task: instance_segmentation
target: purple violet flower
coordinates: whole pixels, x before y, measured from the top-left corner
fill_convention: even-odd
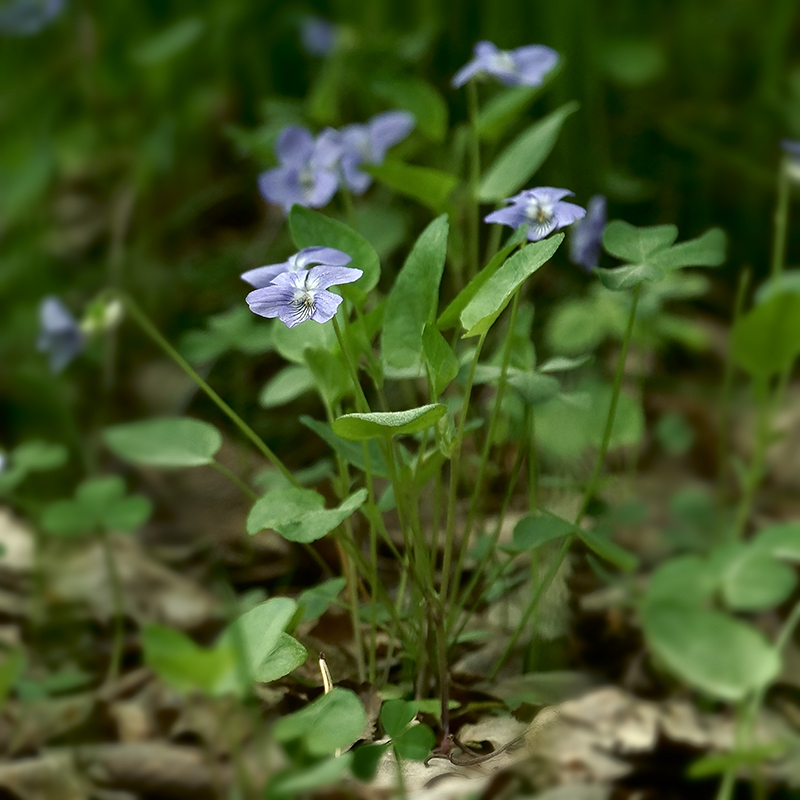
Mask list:
[[[342,148],[341,165],[344,181],[350,190],[357,195],[363,194],[372,183],[372,176],[358,169],[363,164],[382,164],[389,148],[406,138],[414,127],[416,122],[414,115],[406,111],[389,111],[377,115],[364,124],[353,124],[345,126],[339,133]]]
[[[557,63],[559,56],[555,50],[544,45],[530,45],[507,51],[501,50],[490,41],[481,41],[474,46],[473,59],[457,72],[450,83],[455,88],[459,88],[475,77],[493,76],[505,86],[537,86],[541,84],[545,76]]]
[[[607,202],[604,195],[599,194],[592,197],[587,205],[586,216],[571,229],[569,256],[571,262],[579,266],[588,273],[597,267],[599,262],[603,234],[607,221]]]
[[[352,260],[350,256],[339,250],[332,248],[316,246],[303,249],[290,257],[285,262],[259,267],[243,273],[240,277],[255,288],[264,288],[271,284],[278,275],[287,272],[299,272],[307,269],[311,264],[337,267],[344,266]]]
[[[284,272],[276,276],[271,284],[265,287],[256,289],[248,294],[246,300],[252,312],[268,318],[279,318],[289,329],[309,319],[323,324],[333,318],[343,298],[326,290],[331,286],[341,284],[354,282],[363,275],[363,270],[338,266],[320,265],[307,270]]]
[[[39,309],[40,323],[40,332],[36,349],[49,355],[50,368],[53,373],[61,372],[82,350],[85,344],[86,338],[74,317],[57,297],[47,297],[42,302]]]
[[[308,14],[302,17],[300,24],[300,38],[303,48],[308,55],[319,57],[325,57],[331,54],[336,46],[337,30],[335,25],[323,17]]]
[[[485,222],[505,224],[515,229],[523,225],[528,225],[527,237],[529,241],[539,241],[555,231],[565,227],[584,217],[586,213],[585,209],[575,204],[563,201],[562,198],[574,195],[570,190],[550,187],[540,187],[524,191],[504,201],[510,205],[506,208],[493,212],[484,218]]]
[[[282,205],[287,214],[294,204],[315,208],[323,207],[331,200],[338,187],[337,165],[341,154],[339,134],[332,129],[326,129],[315,139],[309,131],[303,127],[291,125],[285,128],[278,138],[275,149],[281,166],[262,172],[258,180],[259,190],[266,201]]]
[[[24,37],[36,35],[57,17],[64,10],[65,0],[12,0],[0,8],[0,33],[9,36]]]
[[[781,140],[781,147],[784,152],[795,160],[800,160],[800,141],[786,138]]]

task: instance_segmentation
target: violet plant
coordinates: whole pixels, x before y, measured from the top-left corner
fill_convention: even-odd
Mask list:
[[[675,225],[636,227],[618,219],[608,223],[605,197],[569,202],[570,189],[536,185],[535,177],[575,107],[569,103],[527,127],[484,168],[482,150],[488,134],[499,139],[518,108],[505,121],[499,107],[481,112],[477,83],[490,77],[507,87],[540,87],[560,61],[555,51],[539,45],[504,52],[484,41],[453,79],[453,87],[468,87],[469,149],[465,176],[398,161],[384,168],[388,149],[420,131],[412,113],[388,110],[365,123],[313,133],[295,124],[284,129],[275,146],[280,165],[260,175],[259,190],[266,201],[283,207],[296,253],[282,261],[246,270],[240,277],[254,288],[244,299],[253,313],[269,319],[272,347],[290,363],[265,387],[286,403],[315,390],[326,418],[300,420],[330,447],[334,463],[328,493],[307,486],[157,330],[130,296],[119,295],[130,317],[181,366],[273,467],[273,486],[260,495],[251,481],[214,462],[221,440],[213,426],[186,418],[136,422],[107,429],[106,444],[118,456],[133,463],[172,468],[215,464],[253,500],[246,532],[273,530],[319,559],[313,544],[327,535],[334,542],[352,625],[359,680],[385,685],[398,651],[407,665],[401,679],[419,700],[434,694],[439,699],[440,744],[448,740],[452,656],[463,647],[479,609],[496,600],[519,575],[530,578],[527,603],[497,653],[489,674],[495,678],[512,657],[536,642],[538,608],[560,581],[575,541],[615,569],[622,584],[639,562],[592,521],[591,507],[603,487],[608,452],[637,438],[626,436],[625,423],[642,419],[641,407],[624,390],[629,349],[637,334],[648,327],[687,267],[717,266],[725,260],[725,234],[717,228],[679,244]],[[632,591],[651,651],[685,683],[743,708],[742,739],[780,662],[781,641],[771,646],[745,623],[725,614],[774,606],[794,588],[781,561],[798,558],[794,540],[784,531],[765,531],[746,549],[741,541],[761,476],[770,427],[800,346],[800,331],[792,331],[787,346],[766,352],[766,333],[798,297],[781,288],[787,217],[785,197],[778,216],[771,296],[741,318],[734,331],[734,357],[760,390],[759,446],[745,481],[742,503],[725,547],[706,556],[725,564],[730,576],[695,588],[711,568],[702,557],[672,560],[656,574],[644,598]],[[614,334],[620,345],[611,381],[597,378],[587,390],[573,391],[593,348],[540,361],[530,333],[534,305],[529,288],[540,268],[565,269],[559,249],[571,230],[570,255],[620,313]],[[351,194],[365,197],[375,183],[442,211],[423,229],[391,283],[382,273],[381,258],[358,225]],[[575,477],[580,499],[572,514],[558,514],[541,500],[541,456],[548,420],[569,408],[573,427],[584,429],[588,466]],[[324,695],[280,722],[275,734],[283,741],[301,741],[311,756],[331,755],[357,741],[364,726],[350,724],[321,743],[308,732],[322,718],[335,721],[339,701],[362,722],[356,695],[327,687]],[[286,631],[293,627],[288,611],[257,664],[271,678],[286,674],[305,658]],[[755,602],[731,576],[743,563],[772,571],[779,590]],[[515,453],[499,511],[490,513],[482,501],[500,449]],[[713,640],[717,657],[703,649],[717,673],[690,651],[680,622]],[[509,544],[501,545],[501,533],[520,483],[527,506]],[[400,578],[389,586],[382,577],[381,560],[393,558]],[[409,713],[391,732],[395,751],[408,733]],[[732,650],[748,668],[732,672],[719,658]],[[341,189],[345,200],[338,213],[320,213]],[[232,669],[226,642],[219,673]],[[715,602],[720,591],[726,608],[710,610],[701,604]],[[729,798],[732,772],[727,770],[722,795]],[[390,655],[378,657],[382,637]]]

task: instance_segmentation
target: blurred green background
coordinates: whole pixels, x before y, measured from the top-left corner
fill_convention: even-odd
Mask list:
[[[397,104],[398,84],[440,94],[452,128],[445,140],[444,119],[420,121],[425,135],[403,146],[404,160],[463,173],[465,93],[449,89],[450,76],[469,59],[474,42],[488,38],[503,48],[543,42],[563,54],[562,70],[518,121],[517,129],[573,98],[581,103],[535,182],[572,188],[583,205],[597,191],[608,194],[611,215],[640,225],[674,221],[686,239],[718,224],[731,235],[730,257],[704,306],[723,317],[728,315],[736,272],[749,264],[757,277],[767,273],[780,138],[800,136],[800,62],[797,49],[799,12],[795,0],[564,0],[558,3],[421,0],[350,0],[320,4],[247,0],[117,0],[113,3],[67,0],[62,12],[35,34],[20,36],[0,31],[0,443],[8,447],[32,434],[76,441],[80,431],[142,412],[130,386],[139,366],[155,354],[132,327],[55,378],[35,348],[38,304],[45,295],[58,294],[77,313],[104,285],[122,285],[140,300],[172,342],[213,315],[242,305],[241,270],[282,258],[290,249],[281,209],[267,207],[257,193],[256,175],[273,163],[273,139],[288,121],[318,128],[360,121]],[[360,206],[365,234],[373,238],[391,272],[432,213],[409,200],[394,201],[377,187]],[[233,354],[213,367],[215,383],[228,386],[237,409],[248,411],[256,390],[278,362],[271,354],[259,360]],[[309,14],[336,23],[336,48],[326,58],[305,52],[300,33]],[[587,280],[576,268],[556,284],[560,292],[581,292]],[[800,244],[790,235],[789,265]]]

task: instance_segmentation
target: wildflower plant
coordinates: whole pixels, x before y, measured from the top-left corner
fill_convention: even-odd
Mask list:
[[[567,187],[541,186],[538,174],[578,106],[571,102],[530,123],[508,142],[506,134],[520,117],[519,88],[539,89],[561,60],[551,48],[537,44],[508,51],[481,41],[472,60],[453,75],[452,87],[467,87],[468,122],[446,144],[465,156],[434,166],[386,158],[394,144],[429,134],[427,110],[447,106],[433,89],[406,93],[409,106],[318,133],[292,123],[276,139],[277,166],[259,175],[261,197],[284,208],[287,225],[271,262],[240,273],[252,289],[244,299],[265,333],[241,350],[255,358],[270,349],[287,362],[262,391],[261,404],[271,409],[316,392],[317,413],[299,420],[327,456],[301,474],[287,463],[158,330],[132,297],[113,288],[102,296],[122,302],[127,316],[182,368],[271,468],[264,482],[236,473],[217,459],[223,437],[213,424],[188,417],[166,417],[109,426],[102,439],[113,456],[140,467],[173,469],[210,466],[229,478],[248,498],[247,535],[271,530],[329,570],[315,543],[329,539],[339,575],[299,599],[272,598],[254,611],[231,613],[231,624],[211,647],[201,648],[187,637],[154,625],[144,633],[145,661],[181,691],[244,696],[251,681],[284,677],[308,659],[297,628],[341,601],[349,613],[358,680],[384,687],[392,677],[413,700],[385,701],[379,719],[389,740],[338,756],[362,737],[367,717],[359,697],[323,676],[324,693],[277,723],[274,736],[302,755],[270,788],[276,793],[312,788],[309,763],[323,775],[371,774],[378,756],[422,761],[435,743],[432,729],[415,721],[422,700],[437,698],[438,742],[445,753],[450,742],[451,670],[480,611],[525,581],[524,599],[487,671],[492,679],[516,656],[531,655],[541,630],[538,611],[565,583],[573,546],[580,541],[597,573],[618,584],[640,616],[645,637],[658,665],[694,689],[740,707],[743,733],[781,666],[781,647],[800,614],[796,607],[774,644],[736,614],[773,608],[788,599],[796,586],[797,528],[766,527],[751,541],[743,541],[771,435],[770,424],[800,349],[798,297],[783,284],[786,217],[781,219],[770,291],[748,313],[740,307],[733,337],[733,359],[758,388],[758,447],[742,479],[742,500],[733,524],[708,552],[677,557],[656,571],[645,592],[631,589],[639,558],[615,541],[597,509],[606,483],[609,451],[641,443],[645,416],[625,368],[632,343],[645,353],[678,338],[666,302],[700,294],[707,284],[687,269],[718,266],[725,260],[726,236],[716,228],[681,242],[675,225],[637,226],[609,217],[606,197],[579,198]],[[46,529],[104,529],[144,520],[150,508],[125,495],[122,480],[92,478],[47,512]],[[367,193],[373,184],[418,203],[430,217],[393,274],[366,219],[375,212]],[[563,245],[568,234],[575,276],[592,284],[587,297],[572,298],[540,328],[532,325],[537,310],[531,290],[540,270],[570,270]],[[61,369],[85,343],[76,321],[54,300],[42,308],[42,346]],[[576,442],[571,480],[577,502],[570,512],[549,507],[541,480],[547,460],[568,449],[570,436]],[[205,355],[221,359],[253,324],[234,314],[228,333],[202,341]],[[609,340],[616,346],[614,367],[607,375],[593,351]],[[503,86],[495,97],[481,109],[477,83],[489,77]],[[499,508],[485,502],[490,479],[503,477]],[[24,462],[15,449],[0,484]],[[752,591],[752,574],[769,576],[767,589]],[[523,508],[505,541],[512,504]],[[382,566],[390,558],[397,580],[387,580]]]

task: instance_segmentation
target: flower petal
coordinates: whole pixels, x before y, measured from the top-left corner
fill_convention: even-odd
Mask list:
[[[334,172],[323,170],[316,170],[313,175],[313,184],[308,188],[303,191],[302,200],[302,205],[314,208],[321,208],[328,204],[335,194],[339,185],[339,181],[338,177]]]
[[[262,173],[258,179],[258,187],[261,195],[268,202],[282,206],[287,214],[294,203],[304,204],[303,193],[301,188],[297,169],[290,167],[279,167]]]
[[[572,203],[566,202],[558,202],[553,207],[553,218],[556,228],[562,228],[572,224],[585,216],[586,210],[582,207]]]
[[[323,323],[327,322],[334,317],[339,306],[344,301],[342,297],[326,291],[315,292],[315,309],[310,318],[319,323]]]
[[[301,126],[289,125],[282,131],[277,140],[275,150],[282,166],[288,166],[300,168],[310,160],[314,151],[314,139],[310,131]]]
[[[326,128],[319,135],[314,143],[312,155],[310,157],[311,166],[316,169],[324,169],[329,170],[333,169],[338,161],[341,157],[343,150],[342,137],[339,132],[331,128]]]
[[[416,122],[414,115],[406,111],[390,111],[376,115],[367,124],[369,135],[371,155],[371,163],[378,164],[382,163],[389,148],[406,138],[415,126]]]
[[[324,265],[314,267],[309,270],[306,275],[306,286],[310,289],[317,291],[326,289],[331,286],[343,284],[351,283],[359,279],[363,274],[362,269]]]
[[[581,222],[572,228],[570,239],[569,255],[570,261],[589,272],[598,266],[600,256],[602,237],[607,219],[607,204],[605,196],[599,194],[592,197],[588,203],[586,216]]]
[[[245,298],[251,311],[261,316],[269,318],[279,317],[290,304],[294,297],[294,291],[291,287],[272,285],[252,291]]]
[[[546,74],[555,67],[559,58],[558,52],[544,45],[530,45],[513,50],[511,55],[515,64],[517,73],[516,85],[537,86],[541,84]]]
[[[301,250],[294,256],[290,260],[299,268],[305,268],[312,264],[321,264],[333,266],[343,266],[349,263],[353,259],[349,255],[340,250],[332,248],[319,246],[313,246]]]
[[[283,263],[263,266],[249,270],[241,274],[240,278],[255,288],[263,288],[271,284],[274,278],[289,268],[288,261]]]
[[[507,225],[511,227],[516,228],[528,222],[525,211],[525,205],[522,203],[517,203],[506,208],[497,210],[484,217],[484,221],[488,223],[497,223]]]
[[[573,192],[567,189],[551,187],[538,187],[531,190],[527,190],[527,199],[535,199],[541,202],[546,202],[554,204],[568,196],[574,196]],[[524,191],[522,194],[526,194]]]

